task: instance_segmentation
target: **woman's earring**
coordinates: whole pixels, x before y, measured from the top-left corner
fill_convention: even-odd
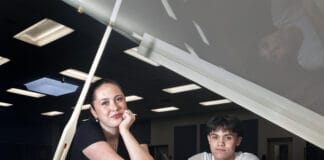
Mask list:
[[[98,122],[100,121],[96,118],[95,121]]]

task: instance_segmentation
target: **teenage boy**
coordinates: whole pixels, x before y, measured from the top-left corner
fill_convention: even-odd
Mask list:
[[[235,117],[227,116],[222,116],[218,117],[214,116],[207,122],[207,137],[211,153],[203,152],[192,156],[187,160],[260,160],[254,154],[245,152],[235,152],[236,147],[240,145],[243,135],[243,130],[241,125],[241,121]]]

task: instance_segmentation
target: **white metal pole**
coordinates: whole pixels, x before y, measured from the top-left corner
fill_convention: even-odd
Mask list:
[[[106,29],[103,37],[101,41],[95,57],[84,85],[82,89],[81,93],[73,112],[69,120],[64,129],[59,142],[57,146],[56,151],[54,155],[53,160],[64,160],[67,154],[75,133],[79,116],[81,111],[82,106],[86,97],[88,91],[98,65],[102,56],[104,50],[109,38],[110,34],[112,30],[112,26],[116,19],[117,15],[118,12],[122,2],[122,0],[116,0],[108,25]]]

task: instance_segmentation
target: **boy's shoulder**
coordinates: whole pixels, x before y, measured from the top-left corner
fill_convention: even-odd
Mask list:
[[[200,152],[202,153],[198,153],[188,158],[188,160],[213,160],[213,155],[210,153],[204,152]]]
[[[235,160],[259,160],[259,158],[255,155],[251,153],[245,152],[237,152],[235,158]]]

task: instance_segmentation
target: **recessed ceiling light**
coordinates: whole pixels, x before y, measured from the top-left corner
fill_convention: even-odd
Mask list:
[[[88,74],[77,70],[75,69],[67,69],[65,70],[60,72],[60,74],[73,78],[85,81],[87,78]],[[92,83],[96,82],[98,80],[102,78],[95,76],[94,76],[92,80]]]
[[[63,115],[64,113],[65,112],[55,111],[48,111],[50,112],[45,112],[41,113],[41,115],[46,116],[54,116]]]
[[[40,47],[45,45],[56,40],[69,34],[74,31],[74,30],[68,27],[54,21],[46,18],[42,20],[33,25],[19,33],[14,36],[14,38],[18,39],[23,41]]]
[[[158,67],[156,66],[160,66],[159,64],[144,56],[143,56],[137,52],[138,48],[136,47],[134,48],[132,48],[124,51],[124,53],[125,53],[136,58],[149,64]]]
[[[172,94],[177,93],[189,91],[200,89],[201,87],[195,84],[187,84],[189,85],[185,85],[174,87],[163,89],[163,91],[167,92]]]
[[[172,106],[170,107],[165,107],[161,108],[151,109],[151,111],[156,112],[166,112],[178,110],[179,108]]]
[[[90,104],[86,104],[82,106],[81,109],[82,110],[87,110],[91,108],[91,105]]]
[[[87,110],[91,108],[91,104],[86,104],[81,106],[81,110]],[[72,109],[76,108],[74,107],[76,106],[72,107]]]
[[[134,95],[129,95],[131,96],[126,96],[126,102],[130,102],[140,100],[144,98]]]
[[[29,91],[16,88],[11,88],[6,91],[8,92],[21,95],[32,97],[37,98],[43,97],[46,95],[38,93]]]
[[[75,92],[78,87],[78,86],[73,84],[56,80],[49,78],[45,77],[39,79],[25,84],[25,85],[27,88],[29,90],[42,93],[49,95],[55,96],[59,96],[74,92]]]
[[[203,105],[204,106],[221,105],[220,104],[232,103],[230,102],[233,102],[227,99],[223,99],[219,100],[215,100],[200,102],[199,104]]]
[[[0,56],[0,65],[2,65],[10,61],[10,59],[3,57]]]
[[[13,105],[13,104],[8,103],[4,102],[0,102],[0,106],[3,107],[9,107]]]

